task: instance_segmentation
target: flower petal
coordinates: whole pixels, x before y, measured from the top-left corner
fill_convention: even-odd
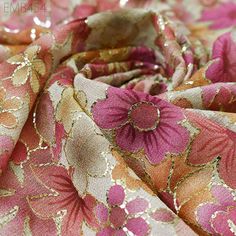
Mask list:
[[[40,86],[39,82],[38,78],[39,79],[37,72],[33,69],[32,69],[30,74],[31,74],[30,82],[31,86],[32,89],[34,93],[38,93],[39,91]]]
[[[31,62],[34,60],[32,59],[35,59],[37,55],[40,50],[40,46],[36,45],[35,45],[28,47],[25,51],[24,53]]]
[[[108,220],[109,213],[107,208],[102,204],[98,204],[100,205],[97,205],[95,209],[96,213],[96,216],[98,220],[101,224],[106,224]]]
[[[108,202],[111,206],[120,205],[122,204],[125,198],[125,193],[123,187],[120,185],[116,185],[112,186],[109,190],[108,195]]]
[[[110,129],[117,128],[128,121],[128,112],[135,100],[131,97],[132,95],[127,94],[124,92],[125,90],[113,88],[109,87],[107,93],[107,99],[100,101],[97,102],[92,109],[93,117],[95,121],[100,128],[106,129]]]
[[[28,66],[22,66],[24,67],[19,66],[18,69],[17,67],[13,73],[12,77],[13,85],[17,86],[24,85],[29,77],[30,73],[30,70]]]
[[[41,76],[45,75],[46,71],[46,67],[43,61],[44,60],[38,59],[34,59],[32,63],[33,67],[37,73],[38,72]]]
[[[23,63],[25,60],[22,54],[17,54],[19,55],[16,55],[12,57],[7,60],[8,63],[13,64],[19,65]]]
[[[188,155],[188,160],[191,164],[198,165],[207,163],[211,161],[215,158],[220,155],[226,155],[224,154],[228,151],[224,148],[228,146],[228,144],[229,140],[227,135],[225,129],[209,120],[199,116],[195,114],[195,115],[188,113],[187,115],[191,123],[192,122],[200,131],[200,132],[195,138],[192,143],[192,145],[190,151]]]
[[[117,130],[116,131],[116,137],[115,137],[117,145],[122,149],[123,149],[126,151],[135,152],[140,150],[143,146],[143,133],[135,129],[129,124],[126,125]]]
[[[168,223],[166,222],[170,223],[173,222],[176,218],[176,217],[173,212],[172,212],[169,210],[162,208],[164,209],[157,209],[153,214],[152,212],[151,217],[157,221],[163,222]]]
[[[15,111],[21,108],[22,104],[23,104],[22,100],[19,99],[21,98],[15,97],[7,99],[3,102],[2,107],[2,109],[6,111]]]
[[[147,200],[143,198],[137,197],[137,198],[131,201],[126,204],[126,209],[127,209],[129,214],[134,214],[143,212],[147,209],[149,204]]]
[[[12,113],[8,112],[0,112],[0,125],[1,125],[7,128],[11,128],[15,127],[15,126],[17,123],[17,119]]]
[[[211,220],[212,224],[213,229],[214,227],[215,232],[221,234],[219,235],[231,236],[235,236],[236,232],[236,208],[230,208],[226,210],[228,211],[226,212],[222,212],[224,211],[217,212]]]
[[[211,226],[210,220],[212,216],[216,211],[220,211],[225,209],[225,207],[218,205],[210,203],[206,203],[206,204],[200,206],[197,211],[197,215],[198,223],[206,230],[210,233],[214,233],[214,231]]]
[[[150,230],[149,226],[146,221],[142,218],[140,217],[136,217],[138,218],[132,218],[128,220],[126,225],[127,229],[133,233],[134,234],[138,236],[144,236],[148,235],[149,230]]]
[[[230,190],[225,187],[221,185],[216,185],[212,186],[211,190],[212,194],[217,201],[221,205],[226,207],[230,205],[232,205],[236,206],[236,201],[234,204],[234,199],[232,193],[231,195]]]
[[[236,188],[236,143],[234,143],[234,145],[230,146],[232,145],[225,146],[225,150],[226,152],[224,156],[221,159],[219,167],[219,173],[221,177],[225,182],[227,185],[234,189]]]

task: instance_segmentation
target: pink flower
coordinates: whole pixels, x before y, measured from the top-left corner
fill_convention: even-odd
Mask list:
[[[202,87],[203,93],[203,100],[204,106],[206,109],[218,111],[232,112],[236,112],[236,86],[235,84],[215,83],[217,84],[213,84],[206,86]]]
[[[236,232],[235,230],[236,226],[236,203],[232,195],[228,189],[220,185],[212,186],[211,192],[216,201],[210,203],[206,203],[200,206],[197,211],[197,215],[198,223],[207,231],[213,235],[217,235],[234,236]]]
[[[215,7],[204,10],[202,16],[200,20],[203,21],[210,21],[213,23],[210,25],[210,29],[221,29],[229,27],[236,25],[236,4],[232,2],[227,2],[229,3],[223,3]]]
[[[109,189],[108,196],[108,204],[110,208],[109,210],[102,204],[98,205],[96,209],[96,215],[98,219],[102,226],[101,230],[97,234],[97,236],[105,236],[116,235],[123,236],[127,235],[125,229],[126,228],[134,234],[134,235],[141,236],[147,235],[149,232],[149,227],[147,223],[141,216],[135,217],[134,214],[139,214],[144,212],[148,207],[148,202],[143,198],[137,198],[128,202],[125,206],[123,206],[125,199],[125,193],[123,187],[120,185],[114,185]]]
[[[188,155],[188,160],[190,164],[195,165],[202,165],[212,161],[218,157],[220,157],[219,165],[218,169],[220,177],[224,180],[227,185],[233,188],[236,188],[236,133],[213,122],[205,118],[192,113],[188,112],[187,115],[191,123],[200,131],[193,141],[191,148]]]
[[[154,164],[160,163],[164,158],[166,153],[179,153],[184,151],[189,141],[189,132],[180,124],[185,118],[181,110],[165,101],[153,96],[139,92],[114,88],[110,87],[107,93],[107,99],[97,102],[92,109],[94,119],[98,126],[103,129],[110,129],[114,130],[116,143],[120,148],[126,151],[137,152],[143,148],[150,162]]]
[[[214,59],[213,63],[210,65],[206,72],[206,77],[212,81],[213,83],[220,82],[235,82],[236,80],[236,42],[233,41],[230,33],[226,33],[219,37],[215,42],[213,46],[212,60],[213,59]]]

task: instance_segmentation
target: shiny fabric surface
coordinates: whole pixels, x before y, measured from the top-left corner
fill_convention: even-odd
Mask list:
[[[18,0],[4,1],[0,3],[0,192],[0,235],[72,236],[82,235],[113,236],[138,235],[172,236],[213,235],[236,236],[236,5],[236,1],[220,0],[118,0],[85,1],[75,0]]]

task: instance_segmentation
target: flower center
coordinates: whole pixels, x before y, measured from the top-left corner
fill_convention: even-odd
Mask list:
[[[153,103],[149,102],[142,101],[131,106],[131,107],[128,114],[129,118],[129,122],[133,125],[132,126],[140,131],[148,131],[156,129],[158,124],[160,120],[160,112],[159,110]]]
[[[28,57],[24,57],[24,65],[27,66],[31,67],[32,66],[32,62],[30,61]]]

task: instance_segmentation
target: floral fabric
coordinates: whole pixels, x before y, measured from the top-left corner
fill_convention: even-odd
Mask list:
[[[195,235],[236,235],[236,30],[236,2],[225,0],[166,0],[162,1],[112,0],[91,1],[65,0],[38,1],[4,0],[0,5],[0,157],[0,235],[66,236],[71,235],[123,236],[170,235],[188,236]]]

